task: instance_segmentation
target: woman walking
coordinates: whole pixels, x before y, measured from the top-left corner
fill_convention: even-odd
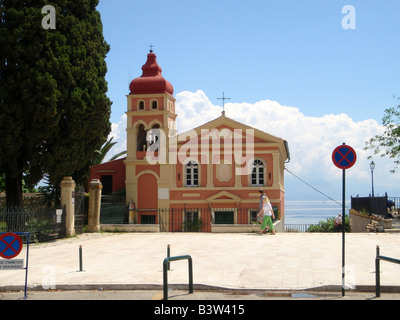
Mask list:
[[[272,219],[275,219],[274,213],[270,202],[268,197],[264,195],[263,200],[263,204],[261,209],[257,216],[264,217],[263,220],[260,233],[261,236],[263,232],[267,224],[268,224],[269,228],[270,229],[272,234],[276,234],[275,229],[272,222]]]

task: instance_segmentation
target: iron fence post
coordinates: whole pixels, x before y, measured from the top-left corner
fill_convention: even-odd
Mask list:
[[[79,248],[79,271],[81,272],[83,271],[83,267],[82,254],[82,245],[80,245]]]
[[[167,247],[167,256],[169,259],[170,255],[170,244],[168,244]],[[168,272],[170,269],[170,263],[168,260],[167,268]]]
[[[174,232],[174,208],[171,208],[171,231]]]
[[[376,297],[380,297],[380,261],[379,257],[380,253],[380,249],[378,245],[376,248],[376,258],[375,262],[376,284]]]
[[[189,292],[191,295],[194,291],[193,286],[193,269],[192,260],[191,256],[188,256],[188,260],[189,262],[188,266],[189,270]]]
[[[168,272],[167,268],[168,262],[168,258],[166,258],[163,263],[163,300],[168,300],[168,277],[167,272]]]

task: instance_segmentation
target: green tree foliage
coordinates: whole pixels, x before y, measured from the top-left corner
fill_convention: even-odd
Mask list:
[[[38,189],[35,187],[27,185],[23,178],[22,181],[22,189],[23,193],[33,193],[38,192]],[[1,193],[6,191],[6,178],[4,173],[0,175],[0,193]]]
[[[376,156],[379,154],[383,157],[386,156],[394,160],[395,168],[390,172],[394,173],[399,165],[400,163],[400,104],[396,107],[390,108],[385,110],[384,116],[382,120],[382,123],[385,129],[382,135],[376,135],[369,140],[366,144],[365,150],[372,150]]]
[[[110,122],[111,103],[106,95],[107,85],[105,78],[107,70],[105,58],[110,48],[104,39],[100,15],[96,8],[99,0],[55,0],[50,3],[44,0],[0,0],[0,174],[4,173],[6,177],[7,207],[22,206],[22,177],[24,172],[30,172],[23,179],[30,185],[36,184],[46,173],[51,183],[58,184],[64,176],[73,174],[87,164],[106,140],[111,129]],[[48,3],[56,8],[56,29],[42,29],[43,8]]]
[[[307,231],[308,232],[335,232],[335,228],[334,223],[335,217],[331,217],[333,218],[328,218],[324,221],[321,221],[317,224],[313,225],[311,225]],[[346,215],[345,222],[345,232],[350,232],[350,220],[348,215]]]

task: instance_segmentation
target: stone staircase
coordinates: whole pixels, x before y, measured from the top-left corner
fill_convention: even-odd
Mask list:
[[[393,233],[400,233],[400,215],[398,215],[392,219],[392,228],[390,229],[385,229],[384,232]]]

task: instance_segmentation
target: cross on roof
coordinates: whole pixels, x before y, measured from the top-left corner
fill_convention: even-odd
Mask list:
[[[221,98],[216,98],[219,100],[223,100],[223,108],[222,115],[225,115],[225,100],[230,100],[230,98],[226,98],[224,92],[223,93],[223,97]]]
[[[152,44],[148,47],[150,47],[150,53],[153,53],[153,50],[154,46]]]

